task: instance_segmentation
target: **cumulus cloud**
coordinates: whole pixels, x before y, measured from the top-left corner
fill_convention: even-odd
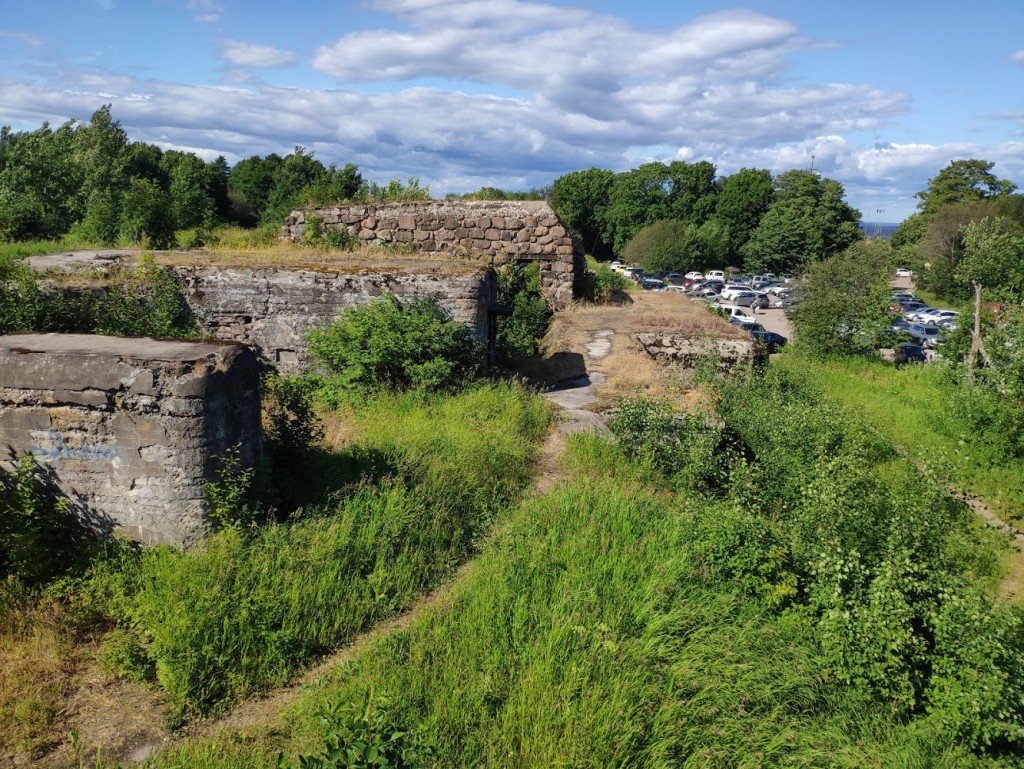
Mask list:
[[[134,75],[68,70],[26,79],[0,79],[0,114],[20,128],[71,116],[82,119],[106,101],[134,138],[226,156],[233,162],[254,153],[282,152],[302,143],[325,161],[354,162],[372,179],[418,176],[436,192],[463,191],[485,185],[518,188],[543,185],[566,171],[592,166],[625,169],[645,159],[711,159],[725,173],[745,165],[782,169],[807,166],[813,153],[817,168],[845,182],[855,203],[875,210],[875,197],[901,202],[906,214],[913,208],[912,193],[953,157],[977,155],[1000,162],[1003,175],[1024,167],[1022,144],[1010,142],[993,149],[971,145],[885,145],[867,148],[843,137],[853,132],[879,131],[907,110],[907,97],[862,83],[798,81],[789,78],[788,56],[822,42],[804,40],[789,21],[739,9],[701,16],[676,27],[648,29],[584,8],[518,0],[376,0],[375,10],[394,15],[395,28],[355,31],[316,51],[313,67],[339,81],[335,88],[283,88],[247,79],[248,69],[291,64],[296,55],[272,47],[235,41],[222,43],[221,56],[237,75],[231,88],[142,79]],[[221,13],[213,0],[188,0],[196,13]]]
[[[271,68],[287,66],[295,62],[297,58],[296,54],[267,45],[230,40],[223,41],[221,54],[223,59],[231,64],[242,67],[263,68]]]

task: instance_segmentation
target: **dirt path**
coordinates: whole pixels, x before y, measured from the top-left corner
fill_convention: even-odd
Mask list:
[[[962,501],[984,520],[988,526],[1006,537],[1011,551],[1007,566],[1007,570],[1000,581],[997,590],[998,597],[1011,601],[1019,601],[1024,594],[1024,533],[998,516],[982,499],[969,496],[957,489],[951,487],[948,492]]]

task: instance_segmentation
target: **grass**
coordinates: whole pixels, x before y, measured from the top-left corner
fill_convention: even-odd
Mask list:
[[[305,510],[297,519],[250,530],[226,529],[208,538],[203,546],[186,552],[157,547],[100,569],[95,579],[112,585],[114,613],[123,625],[135,631],[180,717],[205,713],[259,690],[283,684],[308,661],[340,645],[381,618],[394,614],[454,569],[472,549],[490,519],[511,503],[531,477],[530,459],[548,420],[546,404],[511,385],[490,385],[448,398],[387,394],[347,408],[353,442],[333,458],[353,479],[366,472],[375,482],[359,483],[334,503]]]
[[[942,365],[896,367],[882,362],[865,359],[841,358],[810,360],[791,350],[775,358],[772,365],[781,367],[823,394],[856,413],[884,438],[917,463],[931,467],[952,485],[965,492],[979,497],[1001,516],[1019,521],[1024,519],[1024,459],[1006,456],[969,417],[963,399],[971,395],[963,393]]]
[[[709,573],[697,547],[724,508],[709,499],[671,493],[603,438],[574,435],[565,461],[577,478],[523,504],[469,568],[445,604],[420,616],[410,627],[382,639],[313,688],[279,722],[262,731],[183,744],[156,757],[159,767],[273,767],[280,749],[287,759],[322,754],[325,745],[352,731],[346,708],[376,704],[390,730],[404,732],[409,754],[434,767],[773,766],[971,766],[984,764],[925,717],[907,720],[829,675],[812,613],[799,608],[778,612]]]

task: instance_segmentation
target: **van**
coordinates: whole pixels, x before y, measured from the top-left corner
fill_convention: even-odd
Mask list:
[[[713,270],[706,273],[706,280],[725,280],[725,272],[717,270]]]

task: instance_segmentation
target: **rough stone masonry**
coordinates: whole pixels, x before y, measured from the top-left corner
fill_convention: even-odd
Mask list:
[[[539,262],[542,289],[554,308],[561,309],[570,304],[585,268],[583,248],[568,233],[549,204],[543,201],[474,201],[441,200],[437,201],[383,203],[379,204],[317,207],[294,211],[286,219],[281,235],[284,240],[301,241],[315,216],[325,230],[345,230],[348,236],[370,244],[403,244],[412,252],[474,256],[496,262],[535,260]]]
[[[99,533],[119,532],[140,542],[186,545],[200,538],[208,529],[204,488],[213,457],[237,447],[243,466],[254,466],[262,452],[257,360],[245,346],[231,343],[202,343],[88,335],[23,334],[0,336],[0,464],[9,466],[21,455],[32,454],[46,479],[68,500],[82,521]]]

